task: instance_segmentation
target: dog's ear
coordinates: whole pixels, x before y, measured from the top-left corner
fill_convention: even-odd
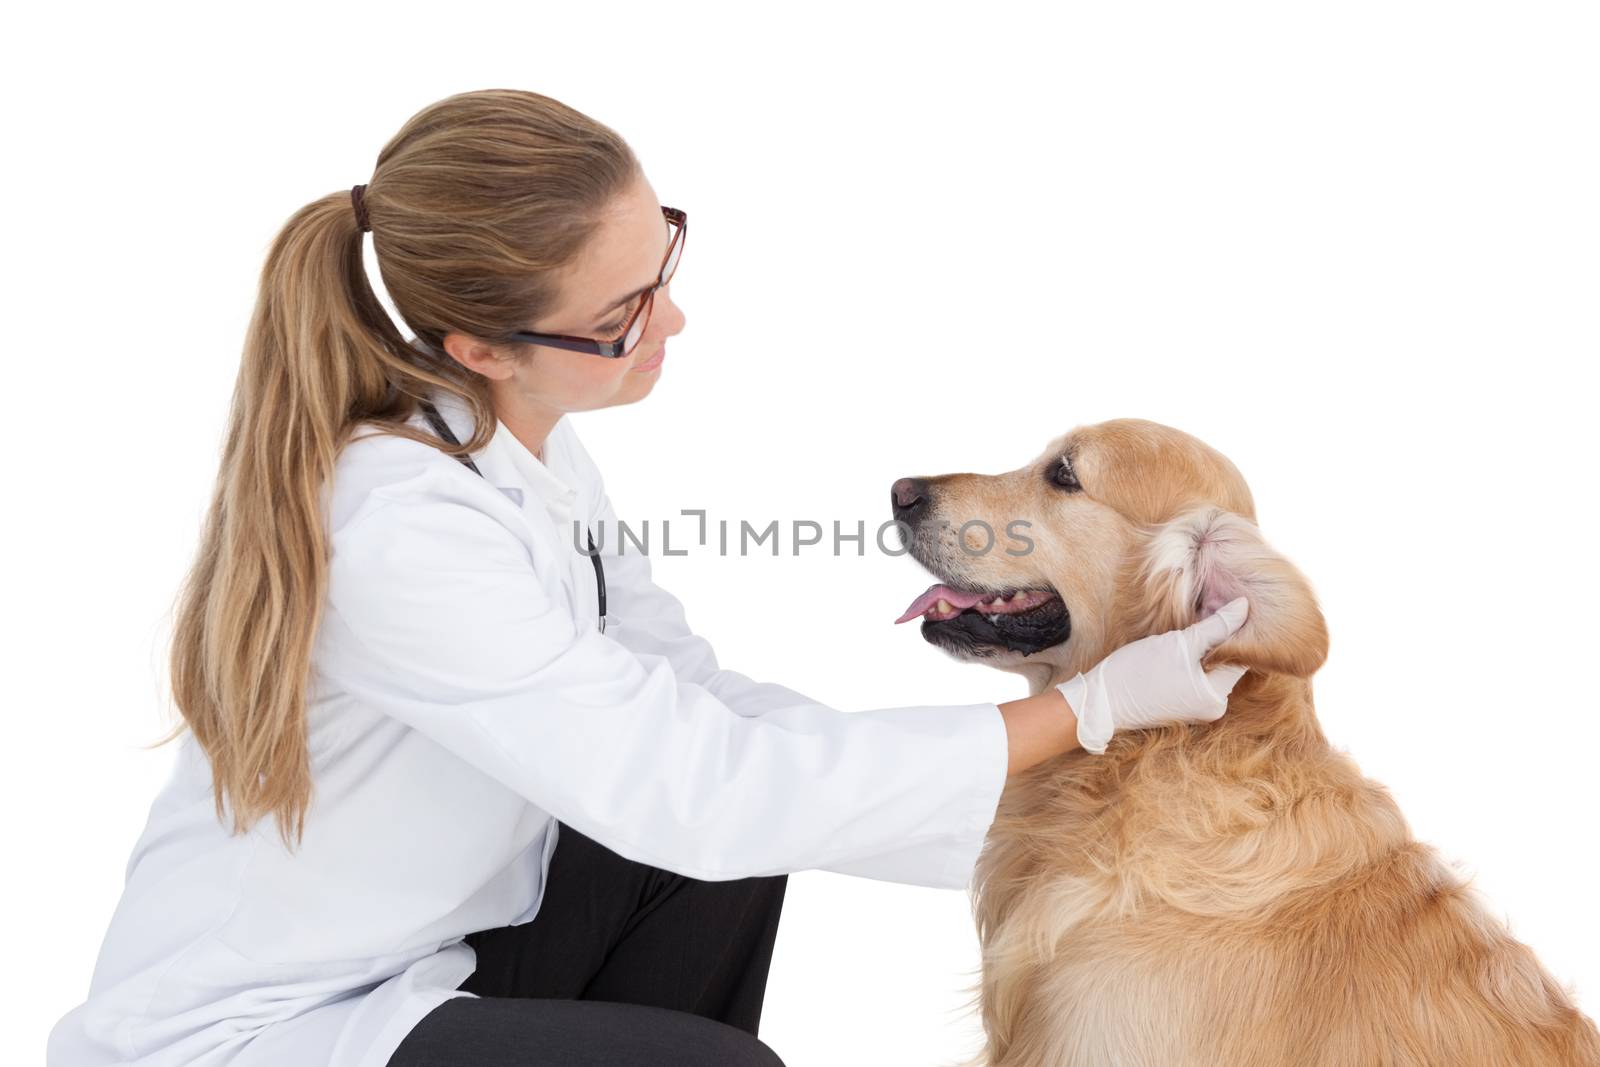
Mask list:
[[[1207,669],[1225,663],[1308,678],[1325,662],[1329,648],[1326,624],[1308,580],[1299,570],[1267,544],[1253,521],[1214,505],[1191,510],[1149,531],[1138,564],[1137,590],[1143,601],[1140,624],[1141,633],[1157,633],[1190,625],[1238,597],[1249,598],[1248,617],[1240,630],[1213,650],[1202,663]]]

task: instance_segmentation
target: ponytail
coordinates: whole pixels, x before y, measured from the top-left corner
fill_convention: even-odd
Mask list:
[[[417,113],[383,149],[372,179],[355,197],[343,190],[314,201],[290,218],[270,247],[245,339],[216,480],[195,561],[178,594],[170,666],[173,697],[182,719],[157,745],[191,731],[211,763],[217,816],[239,834],[271,814],[287,847],[301,840],[313,787],[307,736],[307,686],[327,582],[326,494],[338,455],[359,423],[438,446],[431,436],[406,424],[420,400],[439,388],[456,394],[474,414],[475,432],[457,451],[477,451],[496,426],[486,380],[444,354],[443,338],[454,331],[520,352],[511,335],[544,315],[558,301],[557,278],[575,261],[609,204],[637,178],[640,166],[624,141],[608,128],[544,95],[512,90],[488,90],[451,96]],[[384,287],[415,341],[403,336],[369,284],[363,264],[365,236],[358,210],[366,215]]]

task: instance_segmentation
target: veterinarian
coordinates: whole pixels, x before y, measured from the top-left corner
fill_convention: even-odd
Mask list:
[[[47,1049],[51,1067],[111,1064],[378,1067],[779,1063],[755,1035],[788,872],[815,868],[916,885],[965,888],[1007,776],[1079,746],[1100,752],[1115,730],[1218,717],[1239,669],[1200,670],[1199,657],[1243,623],[1243,601],[1193,627],[1130,643],[1061,688],[1005,702],[843,712],[721,667],[641,555],[579,549],[574,527],[616,529],[601,477],[566,414],[641,401],[664,372],[665,344],[686,322],[668,287],[685,248],[686,214],[661,205],[629,148],[611,129],[540,94],[497,90],[452,96],[417,113],[383,149],[369,183],[315,200],[291,218],[270,249],[243,354],[212,508],[177,613],[171,663],[181,742],[173,775],[154,803],[83,1003],[56,1024]],[[368,231],[405,337],[375,295],[362,265]]]

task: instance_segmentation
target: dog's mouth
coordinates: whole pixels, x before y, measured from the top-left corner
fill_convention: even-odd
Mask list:
[[[1058,592],[1048,588],[998,590],[977,590],[937,583],[915,599],[895,623],[922,617],[922,635],[930,642],[958,650],[988,655],[1002,649],[1027,655],[1063,643],[1070,635],[1070,615]]]

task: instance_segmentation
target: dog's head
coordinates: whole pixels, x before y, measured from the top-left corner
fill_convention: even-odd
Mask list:
[[[899,479],[891,489],[891,503],[907,551],[939,579],[898,621],[921,617],[923,638],[956,656],[1029,676],[1037,688],[1072,677],[1129,640],[1189,625],[1242,594],[1251,602],[1245,626],[1206,657],[1205,667],[1228,663],[1308,678],[1325,662],[1329,638],[1309,581],[1259,535],[1249,488],[1228,458],[1186,433],[1143,419],[1118,419],[1076,429],[1055,440],[1028,465],[1001,475],[954,474]]]

